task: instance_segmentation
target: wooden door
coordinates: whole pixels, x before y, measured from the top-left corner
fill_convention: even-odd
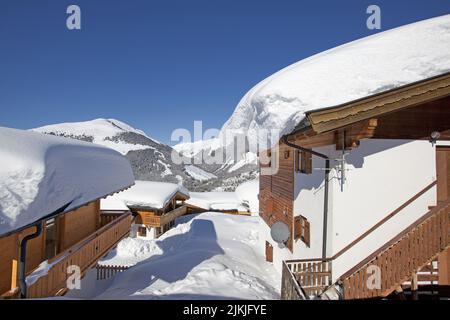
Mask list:
[[[437,150],[436,160],[437,174],[437,199],[438,203],[446,200],[450,198],[450,147],[438,147]],[[439,272],[439,285],[450,285],[450,248],[440,254],[438,258]]]
[[[265,251],[266,255],[266,261],[271,262],[273,262],[273,247],[270,243],[266,241],[266,253]]]
[[[440,202],[444,201],[450,198],[450,147],[438,147],[436,157],[437,179],[437,201]]]

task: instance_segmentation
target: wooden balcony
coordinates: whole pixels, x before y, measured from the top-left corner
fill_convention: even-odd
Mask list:
[[[28,286],[27,294],[27,298],[39,298],[62,295],[67,291],[67,279],[72,274],[68,274],[68,267],[74,265],[80,268],[82,277],[92,267],[96,265],[97,261],[106,254],[122,239],[129,235],[131,224],[131,213],[126,213],[116,217],[86,238],[60,254],[48,261],[49,266],[48,272],[40,277],[33,283]],[[32,275],[36,270],[27,275]]]
[[[183,205],[173,210],[168,212],[161,215],[157,215],[153,213],[149,212],[142,211],[138,211],[138,214],[142,223],[149,227],[160,227],[169,223],[170,222],[183,215],[186,214],[188,209],[186,205]]]
[[[283,265],[282,299],[287,300],[295,300],[319,295],[328,287],[332,284],[332,261],[328,259],[323,260],[319,259],[317,260],[297,260],[285,261]],[[288,275],[289,272],[291,276]]]

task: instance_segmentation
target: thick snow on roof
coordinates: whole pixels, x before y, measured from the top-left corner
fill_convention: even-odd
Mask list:
[[[4,234],[32,223],[62,207],[72,201],[71,205],[65,210],[67,211],[128,187],[134,183],[134,177],[128,160],[117,152],[111,149],[94,144],[27,131],[0,127],[0,157],[1,161],[0,172],[0,235]]]
[[[259,190],[259,179],[248,181],[238,186],[235,191],[236,195],[241,201],[241,202],[249,207],[251,213],[259,214],[259,196],[258,198]]]
[[[181,193],[188,197],[189,197],[189,191],[185,188],[183,186],[171,183],[147,181],[136,181],[135,185],[129,189],[112,196],[112,198],[120,200],[129,207],[141,207],[161,209],[171,200],[176,193]]]
[[[128,211],[129,209],[122,200],[115,198],[117,197],[111,196],[106,197],[108,198],[102,199],[101,198],[100,205],[100,210],[105,211]]]
[[[215,191],[211,192],[190,192],[190,199],[186,201],[189,204],[202,208],[206,210],[233,210],[246,211],[248,208],[243,207],[243,203],[237,196],[235,192],[226,192]]]
[[[335,106],[397,87],[415,82],[450,71],[450,14],[404,26],[361,39],[324,52],[298,62],[276,73],[258,84],[247,93],[238,104],[234,113],[222,128],[222,135],[229,129],[255,130],[260,129],[281,129],[283,134],[291,131],[304,117],[304,112],[320,108]],[[257,135],[249,134],[250,139]]]

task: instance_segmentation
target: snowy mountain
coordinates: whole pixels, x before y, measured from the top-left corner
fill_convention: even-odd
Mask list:
[[[136,180],[159,181],[177,183],[181,183],[191,191],[210,191],[218,188],[228,191],[232,190],[243,181],[255,177],[256,173],[249,175],[248,171],[242,169],[245,164],[229,172],[218,166],[210,166],[203,163],[195,164],[189,155],[185,158],[187,164],[179,164],[172,161],[173,148],[157,141],[148,136],[142,131],[134,128],[123,122],[113,119],[96,119],[91,121],[55,124],[33,129],[31,131],[90,142],[111,148],[125,155],[130,161]]]

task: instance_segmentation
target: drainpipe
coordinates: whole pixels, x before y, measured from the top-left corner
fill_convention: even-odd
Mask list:
[[[19,280],[20,297],[25,299],[27,295],[26,272],[26,255],[27,243],[31,240],[40,236],[42,232],[42,221],[40,221],[34,225],[36,228],[36,232],[32,234],[26,236],[22,239],[20,243],[19,271],[18,282]]]
[[[32,234],[26,236],[21,240],[20,245],[19,268],[18,283],[19,281],[20,297],[25,299],[27,295],[26,272],[26,265],[27,243],[31,240],[40,236],[42,232],[43,224],[46,219],[52,218],[64,213],[66,209],[70,206],[75,199],[74,199],[52,213],[44,217],[32,224],[24,227],[18,231],[24,230],[34,226],[36,227],[36,231]]]
[[[321,158],[325,159],[325,170],[324,193],[324,198],[323,221],[323,237],[322,254],[322,258],[325,259],[327,258],[327,243],[328,221],[328,209],[329,187],[330,163],[330,158],[323,154],[310,149],[305,148],[289,142],[286,135],[281,138],[283,142],[290,147],[306,152]]]

